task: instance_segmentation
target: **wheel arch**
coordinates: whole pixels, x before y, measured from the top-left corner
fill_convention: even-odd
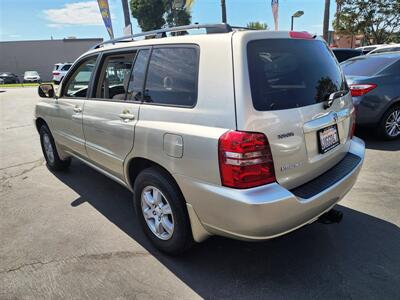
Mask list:
[[[386,112],[396,106],[400,106],[400,96],[396,98],[395,99],[390,101],[382,111],[379,118],[379,123],[381,122],[383,117],[385,116]]]
[[[154,161],[141,157],[134,157],[129,160],[126,165],[125,172],[126,182],[130,190],[134,192],[133,189],[134,183],[136,179],[140,172],[148,168],[153,167],[159,168],[160,170],[168,175],[174,183],[180,192],[184,201],[189,219],[193,238],[197,242],[201,242],[208,238],[211,235],[205,229],[193,208],[192,205],[187,202],[183,194],[183,193],[173,175],[166,168]]]
[[[176,185],[179,187],[176,181],[171,173],[163,166],[156,162],[152,160],[141,157],[132,157],[126,164],[125,171],[125,175],[127,183],[130,189],[133,191],[134,182],[141,171],[148,168],[153,167],[159,168],[162,171],[169,175]]]
[[[44,125],[48,127],[49,128],[48,124],[47,123],[43,118],[39,117],[35,120],[35,122],[36,128],[39,133],[40,129],[43,125]]]

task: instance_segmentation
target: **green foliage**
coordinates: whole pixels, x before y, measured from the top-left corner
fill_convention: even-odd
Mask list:
[[[185,9],[185,7],[181,8],[173,8],[173,4],[174,0],[164,0],[164,4],[166,9],[166,22],[170,27],[187,25],[191,23],[191,15],[189,10]]]
[[[148,31],[161,28],[165,23],[163,16],[165,13],[164,0],[130,0],[130,6],[131,12],[133,17],[137,19],[139,25],[143,31]]]
[[[172,26],[177,26],[190,24],[191,20],[191,16],[190,12],[186,7],[178,8],[174,8],[173,4],[174,0],[130,0],[130,5],[132,16],[137,19],[139,25],[143,31],[148,31],[157,29],[161,28],[165,25]],[[193,2],[189,1],[190,5]]]
[[[267,24],[266,23],[262,23],[257,21],[253,22],[249,22],[246,26],[248,28],[256,30],[267,30],[269,29]]]
[[[359,34],[364,34],[367,40],[373,40],[373,43],[382,43],[399,40],[400,38],[400,0],[336,0],[339,9],[339,13],[336,13],[335,19],[333,22],[334,30],[340,33],[352,35]]]

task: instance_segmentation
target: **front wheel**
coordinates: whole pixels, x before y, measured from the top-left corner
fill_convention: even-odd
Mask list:
[[[48,168],[53,171],[57,171],[66,170],[70,165],[72,159],[69,158],[65,160],[60,159],[55,144],[53,137],[49,129],[46,125],[42,125],[39,131],[40,136],[40,140],[42,149]]]
[[[378,137],[388,140],[393,140],[400,137],[400,106],[397,106],[390,108],[384,115],[379,125],[378,130]]]
[[[134,187],[134,201],[135,209],[141,225],[146,235],[157,248],[166,253],[174,255],[181,253],[188,249],[193,243],[190,224],[184,199],[178,187],[169,174],[158,168],[152,167],[142,171],[135,180]]]

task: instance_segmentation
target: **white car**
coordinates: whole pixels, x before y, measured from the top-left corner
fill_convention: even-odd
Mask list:
[[[374,50],[379,48],[383,46],[387,46],[384,44],[385,45],[380,44],[382,45],[371,45],[355,48],[358,50],[364,51],[363,52],[364,56],[365,55]]]
[[[39,73],[36,71],[26,71],[24,74],[23,82],[25,83],[36,82],[40,83],[41,81],[41,79]]]
[[[56,65],[55,63],[54,69],[52,73],[53,77],[53,82],[57,84],[59,84],[65,76],[72,65],[72,63],[57,63]]]
[[[387,45],[380,47],[377,48],[368,53],[367,55],[381,53],[392,52],[396,52],[400,51],[400,44],[389,44],[391,45]]]

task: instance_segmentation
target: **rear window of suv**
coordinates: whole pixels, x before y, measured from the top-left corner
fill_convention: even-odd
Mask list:
[[[247,47],[248,63],[252,98],[255,109],[262,111],[288,109],[310,105],[328,100],[330,94],[334,92],[346,89],[346,84],[340,68],[326,44],[321,41],[315,40],[285,39],[268,39],[264,40],[258,40],[249,42]]]
[[[378,73],[391,64],[397,60],[394,58],[383,56],[379,56],[367,55],[369,56],[361,57],[356,59],[352,59],[342,63],[341,65],[345,74],[352,76],[370,76],[374,75]]]
[[[69,65],[64,65],[61,70],[62,71],[68,71],[72,65],[68,64]]]

